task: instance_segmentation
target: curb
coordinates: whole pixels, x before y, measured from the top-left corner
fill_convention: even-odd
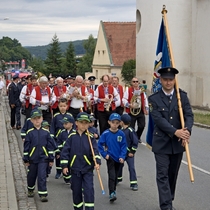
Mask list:
[[[16,192],[17,202],[18,208],[14,209],[15,210],[37,210],[36,204],[34,198],[28,198],[27,193],[27,174],[26,169],[23,163],[21,154],[16,136],[10,126],[10,109],[8,105],[5,104],[8,104],[7,98],[3,98],[4,114],[4,118],[8,120],[5,121],[5,127],[7,130],[8,139],[10,153],[8,152],[8,156],[10,154],[13,174],[11,171],[11,176],[13,176],[15,184],[15,188],[14,192]]]
[[[194,123],[195,126],[203,128],[210,129],[210,126],[208,125],[203,124],[199,123]]]

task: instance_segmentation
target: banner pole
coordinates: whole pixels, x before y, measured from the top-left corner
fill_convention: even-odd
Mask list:
[[[175,68],[174,56],[173,55],[171,42],[170,38],[168,25],[167,18],[166,16],[167,12],[165,5],[163,5],[163,7],[162,11],[164,23],[166,36],[171,61],[171,66]],[[181,100],[178,83],[177,76],[175,78],[175,86],[177,94],[177,98],[179,111],[181,123],[182,128],[184,128],[184,119],[182,107]],[[192,169],[191,159],[190,155],[188,142],[187,144],[186,142],[185,147],[186,155],[188,166],[189,173],[191,182],[194,183],[194,177]]]

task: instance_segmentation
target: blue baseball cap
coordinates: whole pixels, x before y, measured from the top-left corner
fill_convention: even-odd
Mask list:
[[[42,111],[40,109],[36,108],[32,110],[31,113],[31,118],[33,118],[37,117],[42,116]]]
[[[74,123],[75,122],[73,117],[71,116],[66,116],[61,120],[59,121],[63,124],[64,123],[69,123],[67,122],[71,123]]]
[[[116,120],[121,121],[121,119],[120,115],[116,113],[112,113],[109,118],[109,122],[110,121]]]
[[[77,116],[76,121],[86,121],[91,122],[89,115],[85,112],[80,112]]]
[[[121,122],[122,120],[125,124],[129,124],[131,121],[131,117],[127,114],[123,114],[121,117]]]

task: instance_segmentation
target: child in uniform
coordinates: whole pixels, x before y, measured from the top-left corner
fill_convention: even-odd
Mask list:
[[[69,172],[68,165],[70,162],[71,178],[72,183],[71,187],[73,194],[73,205],[75,210],[83,210],[83,193],[84,195],[84,200],[85,210],[94,210],[94,194],[93,173],[94,167],[99,171],[100,158],[97,146],[96,140],[91,137],[91,140],[97,163],[97,165],[95,166],[89,142],[87,131],[90,121],[89,116],[86,112],[82,112],[77,115],[76,122],[77,130],[71,133],[68,138],[64,145],[61,155],[61,163],[63,170],[63,174],[67,174]],[[81,191],[83,187],[84,191]]]
[[[124,132],[118,129],[121,119],[120,115],[116,113],[112,113],[109,118],[108,122],[110,126],[110,128],[104,131],[101,136],[98,142],[98,147],[99,151],[103,157],[104,158],[105,158],[107,162],[108,174],[108,181],[109,193],[110,197],[109,198],[111,202],[115,201],[117,199],[116,194],[116,189],[117,179],[119,171],[121,164],[123,164],[127,153],[127,147],[126,140]]]
[[[127,143],[127,155],[125,161],[127,162],[129,171],[130,179],[130,187],[133,191],[137,191],[138,189],[137,179],[134,162],[134,155],[138,147],[138,138],[133,128],[129,127],[131,121],[131,117],[127,114],[123,114],[121,117],[121,122],[122,130],[125,134]],[[118,182],[122,181],[122,174],[124,163],[122,166],[121,164],[120,170],[118,176]]]
[[[66,98],[61,98],[58,103],[59,112],[55,113],[52,120],[50,129],[50,133],[51,135],[54,139],[57,145],[57,138],[60,133],[64,128],[62,122],[61,124],[61,120],[65,117],[69,116],[73,116],[71,114],[67,112],[68,104],[68,102]],[[56,170],[55,180],[61,178],[62,174],[62,169],[60,165],[60,154],[58,149],[55,154]]]
[[[38,193],[42,202],[46,202],[48,201],[47,196],[48,194],[46,184],[46,171],[48,163],[51,167],[53,165],[54,155],[53,157],[54,149],[54,144],[53,140],[50,135],[49,131],[41,127],[41,123],[43,120],[42,114],[41,110],[37,109],[34,110],[32,110],[31,115],[31,120],[33,124],[33,128],[29,129],[27,132],[24,143],[23,161],[28,168],[27,180],[28,188],[28,197],[32,197],[34,196],[34,192],[36,179],[37,179],[38,189]]]
[[[89,128],[88,129],[91,134],[93,134],[93,135],[95,139],[99,139],[99,134],[98,129],[94,126],[96,118],[95,120],[95,117],[92,115],[90,115],[90,120],[91,122],[89,124]]]
[[[60,152],[61,154],[62,152],[63,146],[68,138],[68,136],[72,133],[70,132],[74,132],[73,126],[75,122],[73,116],[68,116],[64,117],[61,121],[61,124],[62,122],[64,128],[58,136],[57,138],[58,148]],[[70,184],[70,178],[71,178],[69,164],[68,165],[68,170],[69,172],[67,174],[63,174],[63,177],[66,184]]]

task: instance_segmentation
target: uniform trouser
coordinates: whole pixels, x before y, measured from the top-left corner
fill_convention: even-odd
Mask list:
[[[83,174],[80,172],[72,172],[72,178],[71,176],[72,182],[71,186],[73,197],[73,201],[74,209],[77,210],[83,210],[83,195],[81,194],[84,194],[84,196],[85,210],[94,210],[94,191],[93,176],[93,172],[91,171]],[[82,192],[82,187],[85,190],[83,191]]]
[[[107,129],[109,128],[108,119],[109,121],[109,117],[113,112],[114,114],[115,110],[111,111],[98,111],[99,127],[100,131],[100,135]]]
[[[172,208],[172,201],[174,201],[176,184],[178,173],[180,166],[183,154],[184,153],[173,154],[169,155],[165,154],[159,154],[155,153],[156,167],[156,180],[158,188],[159,196],[159,202],[161,210],[166,210],[164,209]]]
[[[68,112],[70,112],[73,116],[76,121],[77,116],[80,112],[81,111],[80,108],[75,108],[77,109],[70,107],[69,108]]]
[[[46,120],[50,125],[52,120],[52,115],[50,109],[46,110],[42,110],[43,118],[43,120]]]
[[[20,112],[21,106],[15,106],[13,109],[11,106],[11,127],[14,127],[16,123],[16,128],[17,126],[21,126],[21,117]]]
[[[32,105],[30,103],[27,109],[25,106],[25,110],[26,120],[31,117]]]
[[[133,114],[129,114],[131,118],[131,122],[130,126],[135,130],[135,125],[137,121],[137,127],[138,127],[136,132],[138,139],[140,139],[144,129],[145,125],[145,116],[143,112],[143,110],[141,110],[139,114],[136,116],[131,115]]]
[[[27,177],[28,189],[29,191],[33,191],[35,188],[35,184],[37,178],[38,189],[38,193],[40,197],[42,196],[46,196],[48,195],[47,191],[46,182],[46,170],[48,163],[49,162],[42,162],[38,163],[31,163],[29,167],[28,165],[28,172]]]
[[[130,182],[130,186],[135,185],[133,184],[137,184],[137,178],[135,169],[134,156],[133,157],[129,157],[127,156],[125,160],[127,163],[129,171]],[[118,175],[118,181],[122,181],[123,173],[123,168],[124,164],[121,164]]]
[[[114,161],[109,155],[109,159],[107,161],[108,176],[108,180],[109,194],[110,194],[116,191],[117,179],[119,172],[120,166],[121,168],[121,163]]]
[[[60,157],[58,158],[56,157],[57,155],[56,153],[55,157],[56,173],[59,174],[61,174],[62,170],[61,164],[60,163]]]

